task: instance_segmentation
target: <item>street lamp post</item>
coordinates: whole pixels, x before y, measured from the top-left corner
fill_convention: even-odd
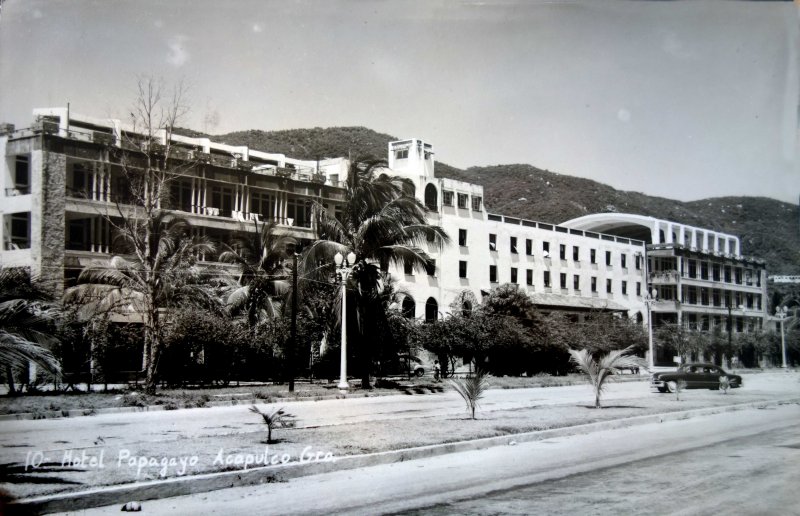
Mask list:
[[[356,255],[352,251],[345,257],[338,251],[334,257],[335,264],[341,275],[342,283],[341,322],[341,349],[340,372],[340,380],[337,388],[345,394],[349,388],[349,384],[347,380],[347,339],[346,322],[347,318],[346,311],[346,289],[347,279],[351,271],[356,259]]]
[[[776,309],[776,317],[780,321],[781,331],[782,366],[785,370],[787,367],[787,359],[785,343],[785,339],[784,322],[789,318],[788,313],[788,309],[785,305]]]
[[[652,305],[656,302],[658,295],[657,289],[653,288],[645,297],[644,301],[647,307],[648,315],[648,333],[649,355],[649,369],[652,373],[654,366],[654,352],[653,335],[652,312]]]
[[[728,340],[728,352],[731,353],[733,348],[732,343],[732,332],[733,328],[732,315],[732,307],[729,299],[727,303],[728,316],[727,320]],[[741,304],[737,306],[738,310],[743,312],[745,307]],[[719,362],[722,362],[721,358]],[[723,363],[719,365],[724,365]]]

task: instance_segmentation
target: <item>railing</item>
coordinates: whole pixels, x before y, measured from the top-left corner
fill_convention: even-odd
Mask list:
[[[29,186],[17,186],[13,188],[5,188],[5,195],[8,197],[27,195],[31,193]]]
[[[487,213],[488,220],[493,221],[502,222],[513,225],[519,225],[563,233],[600,239],[639,246],[644,246],[645,242],[637,240],[605,234],[581,230],[550,224],[500,215],[499,214]]]

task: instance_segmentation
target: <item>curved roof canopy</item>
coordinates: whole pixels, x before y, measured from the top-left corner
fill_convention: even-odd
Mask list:
[[[709,253],[722,253],[740,256],[740,246],[739,237],[707,229],[699,228],[653,217],[633,214],[613,213],[600,213],[583,216],[563,222],[562,226],[588,231],[603,233],[641,240],[649,244],[674,244],[681,245]]]

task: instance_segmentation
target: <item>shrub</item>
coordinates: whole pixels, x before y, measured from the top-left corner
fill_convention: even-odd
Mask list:
[[[475,419],[475,411],[478,406],[478,400],[482,398],[489,385],[488,378],[484,372],[478,371],[477,373],[469,377],[462,379],[456,379],[450,380],[451,385],[461,396],[464,400],[473,420]]]

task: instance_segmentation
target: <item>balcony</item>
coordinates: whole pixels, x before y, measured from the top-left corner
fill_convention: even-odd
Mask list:
[[[12,197],[26,195],[30,195],[31,191],[29,186],[18,185],[12,188],[6,188],[5,193],[6,197]]]

